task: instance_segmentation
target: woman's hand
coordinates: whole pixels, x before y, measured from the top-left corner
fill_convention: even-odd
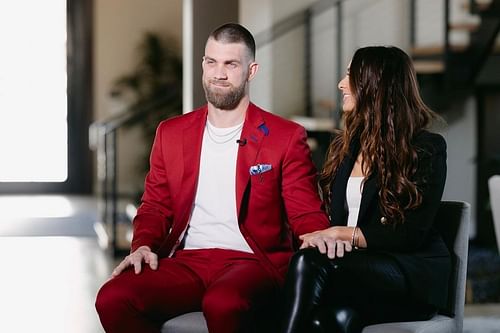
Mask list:
[[[352,252],[352,247],[351,242],[340,239],[336,228],[340,227],[330,227],[330,228],[301,235],[299,239],[303,241],[303,242],[300,248],[316,247],[323,254],[327,254],[328,258],[332,259],[336,257],[343,257],[345,252]]]

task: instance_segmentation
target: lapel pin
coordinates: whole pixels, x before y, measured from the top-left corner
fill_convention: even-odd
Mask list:
[[[263,132],[264,136],[268,136],[269,134],[269,130],[265,123],[262,124],[258,126],[260,127],[258,127],[260,131],[261,130]]]

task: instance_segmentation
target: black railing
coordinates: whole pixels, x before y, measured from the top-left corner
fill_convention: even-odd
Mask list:
[[[444,32],[443,49],[442,60],[446,62],[447,57],[448,58],[450,50],[450,0],[443,0],[443,14],[444,12],[443,21],[443,28]],[[409,30],[410,34],[409,38],[411,50],[417,46],[417,25],[418,21],[416,16],[418,9],[417,11],[418,0],[410,0],[409,13],[409,18],[410,28]]]
[[[499,19],[500,11],[497,7],[500,6],[498,0],[492,0],[487,7],[482,6],[475,0],[469,0],[468,6],[470,12],[481,16],[481,22],[478,28],[474,31],[470,33],[470,42],[464,49],[452,47],[450,40],[450,32],[452,28],[450,10],[450,0],[443,0],[443,29],[444,33],[443,46],[443,51],[439,54],[432,55],[425,57],[441,60],[444,66],[444,88],[448,90],[459,89],[471,87],[475,79],[483,67],[488,57],[492,52],[495,43],[495,39],[500,29]],[[417,43],[417,38],[416,34],[418,21],[416,17],[418,0],[411,0],[409,17],[410,25],[410,45],[413,50]]]
[[[98,236],[99,243],[102,247],[110,250],[114,256],[118,255],[119,250],[118,243],[117,227],[118,221],[118,184],[117,180],[118,174],[118,147],[117,142],[118,130],[135,115],[131,113],[124,113],[120,115],[101,122],[94,122],[90,127],[89,132],[90,148],[96,151],[97,159],[97,164],[98,192],[101,200],[99,200],[99,219],[94,226],[96,232]]]
[[[120,249],[118,242],[118,231],[119,215],[118,200],[120,196],[118,186],[118,131],[123,128],[132,124],[139,124],[138,119],[142,119],[148,114],[162,108],[162,107],[171,103],[173,99],[179,91],[174,89],[162,97],[152,101],[139,107],[134,107],[123,110],[118,115],[105,120],[92,123],[89,129],[89,145],[92,150],[96,151],[97,161],[98,194],[100,198],[99,203],[99,218],[94,227],[97,234],[101,247],[105,248],[110,250],[114,256],[120,255],[127,249]]]

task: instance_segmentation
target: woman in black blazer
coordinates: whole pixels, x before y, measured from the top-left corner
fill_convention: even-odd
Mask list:
[[[366,47],[356,50],[346,75],[337,85],[343,94],[344,128],[331,142],[320,180],[323,197],[332,222],[330,228],[301,236],[301,250],[292,258],[285,286],[284,332],[359,332],[366,325],[384,322],[428,319],[445,306],[450,265],[449,253],[442,239],[432,225],[442,196],[446,175],[446,144],[442,136],[426,131],[432,120],[440,118],[424,104],[419,94],[415,71],[408,55],[397,47]]]

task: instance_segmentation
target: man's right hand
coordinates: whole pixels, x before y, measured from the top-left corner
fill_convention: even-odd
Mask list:
[[[148,246],[141,246],[129,255],[125,257],[123,261],[114,269],[112,273],[112,277],[116,277],[123,271],[130,266],[134,266],[135,275],[141,273],[141,266],[143,261],[150,266],[151,269],[156,270],[158,266],[158,258],[156,254],[152,252]]]

